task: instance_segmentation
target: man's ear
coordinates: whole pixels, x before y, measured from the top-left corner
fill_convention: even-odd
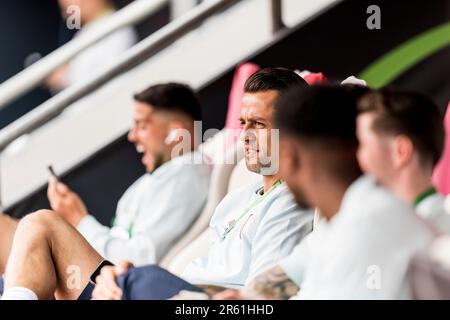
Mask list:
[[[394,139],[393,144],[393,156],[394,164],[396,168],[401,168],[409,164],[413,157],[414,151],[414,147],[413,143],[410,138],[404,135],[399,135]]]
[[[174,120],[169,123],[168,130],[165,141],[166,144],[169,145],[175,142],[176,143],[180,142],[184,134],[184,132],[182,132],[184,128],[181,121],[177,120]]]

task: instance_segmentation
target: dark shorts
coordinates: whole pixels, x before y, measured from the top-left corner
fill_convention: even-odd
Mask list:
[[[92,296],[92,293],[95,287],[95,282],[97,277],[100,273],[102,268],[106,266],[110,266],[115,265],[107,260],[103,260],[94,272],[90,277],[90,281],[81,294],[78,299],[79,300],[90,300]]]
[[[89,283],[83,291],[79,297],[78,300],[91,300],[92,294],[93,291],[95,287],[94,284],[90,283]]]
[[[123,300],[165,300],[173,297],[183,290],[198,292],[203,292],[203,290],[174,275],[166,270],[156,265],[152,265],[143,267],[131,269],[125,276],[119,278],[118,282],[124,293]]]
[[[122,300],[165,300],[174,296],[183,290],[198,292],[202,292],[203,290],[191,284],[156,265],[151,265],[143,267],[130,269],[124,276],[118,277],[117,281],[123,292]],[[79,297],[79,300],[90,300],[94,286],[91,282]]]

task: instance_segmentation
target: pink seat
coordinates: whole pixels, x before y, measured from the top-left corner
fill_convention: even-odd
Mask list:
[[[310,85],[321,84],[326,84],[330,82],[328,80],[323,73],[319,72],[320,73],[310,73],[304,76],[303,77],[306,82]]]
[[[445,147],[443,155],[440,161],[436,167],[433,178],[434,183],[441,194],[446,195],[450,195],[450,102],[447,109],[446,116],[444,122],[446,132],[446,136]]]
[[[238,66],[234,76],[232,86],[229,97],[229,104],[226,122],[225,129],[236,129],[240,128],[239,119],[241,108],[242,101],[244,94],[244,87],[246,80],[256,72],[260,70],[260,67],[254,64],[250,63],[245,63]]]
[[[227,135],[226,145],[227,149],[230,145],[232,145],[236,142],[239,136],[240,132],[240,126],[239,119],[241,111],[242,100],[244,95],[244,86],[246,81],[256,72],[260,70],[260,67],[254,64],[250,63],[245,63],[238,66],[234,76],[232,86],[229,97],[229,103],[225,127],[225,129],[233,130],[235,131],[233,134]]]

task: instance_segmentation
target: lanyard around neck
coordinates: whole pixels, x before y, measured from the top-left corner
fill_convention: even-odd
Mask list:
[[[283,181],[282,180],[278,180],[272,187],[259,198],[250,205],[238,218],[238,219],[232,221],[228,227],[225,230],[222,236],[222,240],[225,240],[226,236],[234,229],[239,222],[241,220],[254,208],[258,205],[273,191],[283,183]]]
[[[431,187],[425,191],[418,196],[414,202],[414,207],[416,208],[427,198],[432,195],[436,194],[437,192],[437,190],[433,187]]]
[[[133,234],[133,230],[135,221],[133,220],[135,220],[137,216],[137,212],[136,212],[133,217],[133,218],[130,222],[129,227],[128,225],[127,231],[129,238],[131,238]],[[118,215],[114,216],[111,223],[112,227],[117,227],[117,216]]]

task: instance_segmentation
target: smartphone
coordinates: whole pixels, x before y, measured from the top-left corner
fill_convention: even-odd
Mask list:
[[[60,178],[59,177],[55,172],[52,165],[48,165],[47,168],[51,176],[53,176],[56,180],[60,181]]]

